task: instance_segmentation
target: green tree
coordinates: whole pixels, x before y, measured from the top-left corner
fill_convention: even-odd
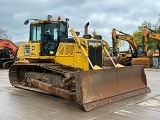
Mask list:
[[[137,32],[142,32],[142,28],[145,26],[149,29],[151,29],[152,25],[150,22],[149,20],[149,22],[144,20],[141,25],[138,26]]]
[[[8,34],[6,33],[8,32],[0,27],[0,39],[9,39],[10,38]]]
[[[158,28],[156,25],[152,25],[150,21],[149,22],[147,21],[143,21],[141,25],[139,25],[137,29],[133,34],[135,40],[137,45],[141,44],[142,42],[142,29],[145,25],[148,29],[154,28],[155,32]],[[150,37],[148,42],[149,48],[150,50],[154,50],[157,49],[157,43],[155,39],[151,38]]]
[[[137,31],[133,33],[133,36],[137,45],[141,44],[142,38],[142,32],[139,32]]]

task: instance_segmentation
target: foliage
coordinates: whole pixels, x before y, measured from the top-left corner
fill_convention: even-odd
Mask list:
[[[8,35],[6,30],[5,30],[0,27],[0,39],[9,39],[9,35]]]
[[[152,25],[149,20],[149,22],[148,22],[144,20],[141,25],[138,26],[137,32],[141,32],[143,27],[145,26],[149,29],[151,29]]]
[[[149,46],[149,49],[152,50],[156,50],[157,48],[157,44],[156,40],[155,40],[152,38],[150,38],[148,42]]]
[[[137,30],[133,33],[133,36],[137,45],[141,44],[142,42],[142,29],[145,25],[148,29],[154,28],[155,31],[159,31],[160,33],[160,30],[158,26],[157,25],[153,25],[149,22],[147,21],[143,21],[141,25],[139,25]],[[150,50],[154,50],[157,49],[157,43],[155,39],[151,38],[150,37],[148,42],[149,48]]]
[[[139,32],[137,31],[133,33],[133,36],[137,45],[141,44],[142,38],[142,32]]]

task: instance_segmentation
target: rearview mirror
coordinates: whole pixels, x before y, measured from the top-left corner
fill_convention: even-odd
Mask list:
[[[29,23],[29,20],[27,20],[23,23],[26,25]]]

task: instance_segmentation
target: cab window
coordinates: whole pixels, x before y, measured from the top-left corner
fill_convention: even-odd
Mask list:
[[[41,39],[41,26],[33,26],[31,30],[31,40],[34,41],[40,41]]]
[[[57,41],[58,39],[58,24],[57,23],[53,23],[51,24],[46,24],[45,27],[45,36],[47,41]]]

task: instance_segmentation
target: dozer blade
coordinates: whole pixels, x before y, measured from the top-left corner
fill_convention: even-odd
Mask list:
[[[144,72],[144,68],[141,66],[127,66],[129,67],[115,68],[106,69],[78,72],[77,72],[75,76],[76,78],[76,102],[77,102],[82,106],[83,106],[86,111],[89,111],[99,106],[100,106],[113,102],[118,101],[135,96],[141,94],[145,93],[150,91],[149,87],[147,87],[146,76]]]

